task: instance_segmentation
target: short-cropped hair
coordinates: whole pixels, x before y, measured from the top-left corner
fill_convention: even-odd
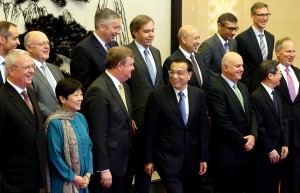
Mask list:
[[[117,47],[112,47],[108,52],[106,56],[105,63],[105,65],[107,69],[112,69],[116,67],[119,63],[126,63],[128,57],[134,58],[134,52],[129,48],[122,46],[115,46]]]
[[[72,94],[79,89],[82,90],[82,85],[79,81],[72,78],[64,78],[60,80],[59,80],[56,86],[55,90],[56,96],[58,100],[60,105],[62,104],[59,98],[61,96],[65,98],[66,99],[68,99],[68,96]]]

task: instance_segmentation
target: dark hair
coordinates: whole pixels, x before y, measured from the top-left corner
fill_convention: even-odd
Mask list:
[[[141,27],[141,26],[146,24],[150,22],[151,20],[154,23],[153,19],[150,17],[146,15],[140,15],[136,16],[131,22],[130,25],[130,30],[132,38],[135,39],[135,37],[133,33],[134,31],[138,31]]]
[[[260,66],[261,78],[261,80],[263,80],[267,78],[269,74],[270,73],[274,74],[277,73],[278,69],[277,68],[277,64],[278,66],[279,62],[275,60],[266,60],[262,62]]]
[[[224,14],[220,15],[217,21],[217,23],[219,23],[223,25],[225,25],[226,20],[227,21],[235,23],[238,22],[238,18],[237,20],[236,16],[231,13],[227,12],[228,13],[222,13]]]
[[[262,2],[255,2],[257,3],[253,4],[250,10],[251,12],[251,14],[256,14],[256,11],[257,9],[266,8],[268,9],[268,5]]]
[[[188,72],[189,72],[193,71],[193,67],[191,61],[185,58],[176,58],[172,61],[171,66],[173,62],[174,63],[186,63],[187,64],[187,68]]]
[[[127,57],[131,57],[134,58],[134,52],[129,48],[122,46],[118,46],[110,48],[106,56],[105,63],[105,67],[108,69],[112,69],[116,67],[120,62],[122,63],[126,63],[127,59]]]
[[[72,78],[64,78],[60,80],[59,80],[56,86],[55,90],[56,96],[58,100],[60,105],[62,104],[59,98],[61,96],[62,96],[66,99],[67,99],[69,95],[73,93],[79,89],[82,90],[82,85],[79,81]]]
[[[4,21],[0,21],[0,35],[1,35],[7,38],[10,34],[9,33],[9,28],[12,26],[16,27],[18,26],[10,22]]]

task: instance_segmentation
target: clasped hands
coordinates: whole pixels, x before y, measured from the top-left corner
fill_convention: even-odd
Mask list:
[[[78,190],[79,189],[84,189],[88,186],[89,182],[89,179],[85,174],[82,178],[82,176],[75,175],[74,179],[72,181]]]

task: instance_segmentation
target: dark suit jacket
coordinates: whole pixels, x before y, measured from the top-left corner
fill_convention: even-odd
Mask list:
[[[134,51],[135,55],[134,67],[135,67],[134,71],[132,72],[131,77],[127,82],[131,92],[132,105],[133,109],[133,118],[138,126],[144,126],[144,113],[147,100],[150,93],[152,91],[156,88],[164,85],[161,58],[160,51],[152,46],[149,47],[154,59],[157,71],[156,76],[155,84],[152,83],[149,71],[146,64],[144,59],[137,47],[134,41],[126,46]]]
[[[256,143],[254,147],[253,152],[254,163],[258,164],[262,166],[270,166],[272,165],[269,158],[268,153],[275,149],[280,155],[282,146],[288,146],[288,138],[287,121],[283,118],[281,101],[278,91],[274,91],[277,98],[279,110],[277,113],[273,101],[268,93],[264,87],[261,85],[251,94],[250,98],[252,105],[256,114],[256,117],[258,129],[258,137]]]
[[[205,91],[209,88],[211,84],[210,80],[209,69],[207,65],[205,63],[202,56],[199,54],[198,53],[194,53],[195,55],[195,59],[197,62],[201,71],[203,82],[202,86],[200,87],[199,83],[198,83],[196,75],[193,73],[191,78],[188,83],[190,85],[200,88]],[[166,59],[163,65],[163,72],[164,80],[165,84],[169,84],[169,75],[168,71],[170,70],[170,66],[173,60],[179,58],[186,58],[179,48],[173,53],[173,54]]]
[[[101,74],[105,71],[105,66],[104,62],[107,53],[105,49],[93,34],[92,34],[77,44],[73,51],[72,51],[70,67],[71,77],[77,79],[82,83],[83,87],[83,92],[85,92],[91,83]],[[110,47],[118,46],[117,42],[110,42]]]
[[[35,112],[35,117],[18,92],[7,82],[0,87],[0,149],[1,154],[0,169],[0,179],[1,187],[0,192],[32,192],[37,190],[42,187],[46,187],[46,163],[47,157],[46,152],[45,133],[43,125],[43,118],[38,105],[37,99],[32,89],[28,87],[27,91]]]
[[[192,86],[188,86],[189,112],[188,120],[185,127],[174,89],[170,84],[161,88],[156,89],[149,97],[147,104],[145,118],[145,124],[147,137],[146,144],[146,163],[155,163],[158,168],[158,171],[168,175],[176,175],[182,168],[186,168],[190,172],[194,172],[199,170],[199,162],[208,162],[207,135],[207,113],[206,102],[204,92],[199,89]]]
[[[207,97],[209,110],[211,117],[211,134],[210,138],[211,142],[212,163],[220,165],[239,165],[249,156],[248,152],[244,151],[244,146],[247,141],[242,137],[249,135],[257,136],[257,127],[255,115],[249,100],[249,96],[248,91],[245,85],[239,82],[237,85],[243,97],[245,110],[243,110],[242,106],[233,90],[223,77],[219,76],[214,83],[208,93]]]
[[[200,46],[198,50],[198,53],[202,55],[204,59],[206,66],[208,66],[210,71],[211,79],[215,79],[215,77],[220,75],[222,73],[221,62],[223,57],[225,53],[224,46],[218,36],[216,32],[213,36],[204,41]],[[229,51],[232,52],[237,52],[237,44],[236,42],[233,38],[232,40],[228,40],[229,47]]]
[[[110,170],[113,176],[123,176],[125,172],[128,163],[129,151],[131,144],[131,133],[132,111],[132,107],[130,99],[130,92],[128,86],[124,83],[124,87],[127,103],[128,113],[119,93],[110,77],[105,72],[99,76],[86,92],[84,102],[83,109],[90,128],[90,134],[93,144],[94,173],[108,169]]]
[[[51,87],[48,81],[43,74],[39,69],[40,68],[35,68],[35,73],[32,80],[32,87],[35,91],[38,99],[40,108],[42,112],[44,118],[45,120],[48,116],[56,111],[57,105],[59,105],[59,103],[55,93]],[[47,65],[52,74],[57,82],[64,77],[59,68],[51,64],[47,63]]]
[[[235,39],[236,39],[238,47],[238,53],[242,56],[244,64],[244,71],[241,82],[242,82],[247,85],[248,88],[250,93],[258,87],[260,83],[260,73],[256,72],[255,74],[255,72],[258,68],[263,60],[261,52],[257,38],[252,28],[253,27],[251,27],[246,30],[238,35]],[[273,56],[274,42],[274,37],[272,34],[265,30],[264,32],[267,43],[268,51],[268,55],[266,59],[271,60]],[[256,77],[252,77],[254,76],[254,73]]]
[[[291,101],[286,81],[283,76],[280,82],[280,85],[276,87],[276,89],[279,93],[282,101],[282,108],[284,113],[288,120],[288,126],[290,138],[289,137],[290,144],[289,142],[289,147],[293,148],[295,147],[300,148],[300,100],[300,96],[299,92],[294,101],[294,102]],[[300,80],[300,69],[296,67],[292,66],[293,69],[298,80],[299,82]]]

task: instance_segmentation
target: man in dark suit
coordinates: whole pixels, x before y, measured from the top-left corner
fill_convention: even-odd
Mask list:
[[[300,102],[299,88],[300,74],[300,69],[294,66],[293,65],[295,57],[295,52],[296,52],[294,43],[290,37],[286,37],[277,41],[275,47],[275,52],[277,56],[279,63],[280,70],[283,76],[281,80],[280,85],[275,89],[279,92],[282,102],[282,111],[288,119],[289,141],[289,154],[284,161],[284,170],[283,178],[281,182],[281,193],[296,193],[300,192],[300,169],[299,165],[300,161]]]
[[[130,87],[133,111],[133,120],[135,121],[136,125],[133,131],[135,135],[133,136],[132,148],[130,156],[130,162],[125,177],[125,184],[124,193],[130,193],[132,184],[133,177],[134,175],[134,192],[141,193],[149,193],[150,189],[151,178],[145,173],[143,169],[145,157],[143,156],[145,151],[144,142],[145,138],[144,131],[144,113],[147,100],[150,93],[152,91],[158,87],[164,85],[160,51],[151,45],[154,39],[154,23],[153,19],[146,15],[138,15],[131,21],[130,26],[131,34],[134,40],[134,41],[126,46],[131,49],[132,49],[135,54],[135,64],[134,62],[135,69],[132,74],[132,77],[127,82]]]
[[[198,52],[203,56],[205,63],[209,68],[211,81],[213,82],[216,76],[220,76],[222,71],[221,66],[221,61],[225,53],[229,52],[237,52],[237,44],[234,37],[239,28],[237,18],[233,14],[229,13],[224,13],[218,17],[217,23],[218,31],[214,35],[203,42],[199,47]]]
[[[192,65],[190,61],[184,57],[180,59],[174,59],[170,66],[170,84],[155,90],[149,97],[146,108],[145,120],[146,132],[146,160],[145,169],[149,176],[153,173],[154,167],[156,168],[168,193],[181,193],[185,192],[192,193],[200,192],[199,179],[199,175],[203,175],[207,171],[208,152],[207,135],[208,131],[207,126],[207,112],[205,96],[203,91],[187,84],[192,75]]]
[[[0,86],[5,83],[6,79],[5,64],[5,57],[9,52],[10,50],[15,49],[19,44],[20,46],[19,37],[18,39],[19,35],[18,32],[17,27],[15,24],[5,21],[0,21]]]
[[[268,20],[271,15],[269,12],[268,5],[261,2],[256,2],[251,8],[251,17],[253,21],[252,26],[240,34],[235,38],[237,42],[238,46],[238,52],[242,57],[244,61],[244,68],[245,70],[241,81],[248,87],[250,93],[258,87],[260,83],[260,77],[261,75],[258,69],[262,61],[267,60],[271,60],[273,56],[274,42],[274,37],[272,34],[265,30]]]
[[[163,65],[163,73],[165,84],[169,84],[169,75],[168,71],[170,70],[170,66],[173,60],[177,58],[186,58],[193,62],[194,59],[193,68],[193,72],[188,84],[202,89],[203,90],[207,90],[210,85],[210,81],[209,70],[208,66],[205,63],[202,56],[201,55],[197,53],[198,48],[200,44],[200,36],[198,30],[198,29],[193,26],[187,25],[185,25],[180,28],[178,32],[179,46],[179,48],[170,56],[166,59]]]
[[[90,133],[93,144],[94,175],[92,176],[90,190],[93,193],[102,193],[106,192],[117,193],[122,193],[123,191],[124,175],[127,167],[131,143],[132,107],[130,97],[130,90],[125,82],[131,77],[131,73],[134,68],[134,54],[131,49],[124,47],[114,47],[109,50],[105,62],[107,70],[96,79],[86,92],[83,108],[86,117],[90,128]]]
[[[46,190],[46,163],[47,157],[46,152],[45,133],[43,125],[43,118],[39,108],[37,99],[32,89],[28,87],[31,83],[34,72],[35,66],[29,54],[25,50],[14,49],[9,52],[5,59],[6,63],[7,77],[7,81],[0,88],[0,151],[1,155],[0,170],[0,192],[5,193],[39,193],[41,189]]]
[[[249,102],[249,95],[246,86],[239,82],[243,73],[243,61],[240,55],[234,52],[227,52],[222,59],[222,74],[216,80],[209,91],[207,97],[208,103],[208,107],[211,117],[210,149],[211,157],[211,162],[213,170],[214,191],[222,193],[242,193],[246,189],[244,185],[249,175],[246,170],[248,160],[250,156],[250,152],[254,145],[257,134],[257,126],[254,112],[250,103]]]
[[[114,41],[115,37],[120,33],[120,16],[116,12],[111,10],[107,8],[103,8],[96,12],[94,20],[95,20],[95,31],[90,35],[86,38],[77,44],[77,46],[73,49],[71,57],[70,69],[71,73],[71,77],[79,80],[82,84],[84,93],[92,82],[101,74],[105,71],[105,66],[104,62],[107,52],[110,48],[118,45],[116,41]]]
[[[46,61],[49,57],[50,51],[50,45],[49,40],[46,35],[42,32],[38,31],[32,31],[28,32],[24,38],[24,45],[26,49],[29,53],[32,58],[36,66],[35,73],[32,80],[32,86],[36,93],[39,103],[40,108],[42,112],[45,121],[49,115],[55,112],[59,104],[55,92],[55,88],[58,81],[63,78],[63,75],[59,69],[59,68],[49,63],[46,63]]]
[[[254,147],[252,156],[254,165],[253,170],[253,190],[250,192],[261,193],[278,193],[279,184],[281,175],[281,161],[288,155],[288,136],[287,123],[283,113],[280,97],[278,92],[273,89],[280,84],[280,80],[282,76],[277,61],[271,60],[266,60],[260,65],[262,76],[262,81],[260,86],[251,94],[250,99],[256,115],[258,134],[258,138]]]

